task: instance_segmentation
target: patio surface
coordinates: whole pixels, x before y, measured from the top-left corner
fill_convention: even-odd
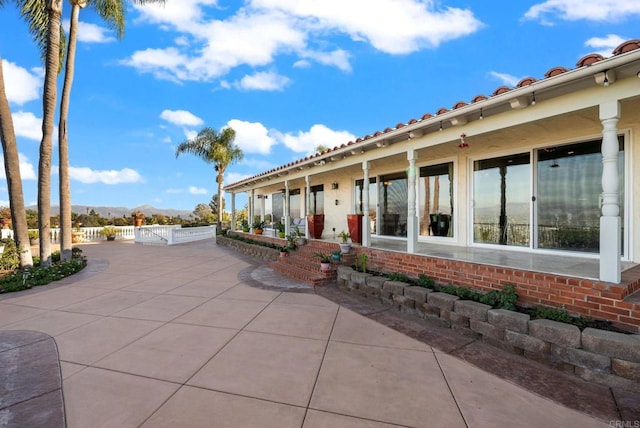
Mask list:
[[[80,246],[90,262],[84,271],[57,283],[0,296],[0,418],[0,426],[32,426],[107,427],[420,427],[467,427],[614,426],[612,421],[640,420],[640,395],[591,384],[468,338],[329,287],[315,289],[278,275],[267,267],[208,241],[176,246],[144,246],[122,241]],[[22,400],[17,392],[25,387],[14,380],[26,378],[32,387]],[[38,365],[38,377],[23,376]],[[56,344],[60,369],[55,364]]]

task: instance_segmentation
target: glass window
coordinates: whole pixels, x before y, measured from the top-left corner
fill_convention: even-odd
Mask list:
[[[475,161],[473,177],[473,242],[518,246],[530,246],[530,199],[531,195],[530,178],[530,153],[524,153],[501,157]]]
[[[429,166],[420,167],[420,177],[418,186],[419,200],[420,235],[427,236],[453,236],[453,162],[450,162],[441,164]]]
[[[407,216],[408,212],[407,207],[408,193],[406,172],[396,174],[381,176],[378,185],[378,200],[381,214],[379,234],[390,236],[402,236],[406,237]]]
[[[602,171],[601,139],[588,142],[552,147],[537,150],[537,218],[538,248],[591,252],[599,252],[599,224],[601,213]],[[624,149],[623,138],[619,137],[619,150],[620,216],[624,216]]]
[[[309,199],[310,203],[309,212],[313,214],[324,214],[324,194],[323,185],[310,186],[310,197]]]
[[[376,178],[369,178],[369,202],[370,234],[377,234],[376,209]],[[355,204],[357,213],[364,213],[363,202],[363,185],[364,181],[364,179],[356,180],[355,186],[356,198]]]
[[[284,197],[283,193],[279,192],[271,194],[272,206],[273,221],[275,222],[279,221],[283,221],[284,213]]]

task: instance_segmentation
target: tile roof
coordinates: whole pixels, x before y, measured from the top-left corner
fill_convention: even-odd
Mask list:
[[[368,134],[355,140],[334,147],[322,152],[319,152],[281,166],[231,184],[224,187],[234,187],[268,176],[296,165],[300,165],[300,169],[311,160],[325,155],[337,150],[350,146],[359,144],[365,141],[413,124],[433,118],[451,111],[451,110],[443,106],[433,115],[429,113],[425,113],[420,119],[410,119],[407,124],[399,123],[393,128],[388,127],[382,131],[377,131],[372,135]],[[489,100],[493,97],[506,93],[514,89],[528,86],[540,81],[532,77],[525,77],[513,88],[503,86],[497,87],[489,97],[481,94],[476,96],[471,100],[471,104],[481,103]],[[634,39],[623,42],[612,51],[613,57],[629,52],[640,49],[640,39]],[[580,58],[576,64],[576,69],[583,67],[588,67],[606,58],[597,53],[591,53]],[[544,75],[544,80],[565,73],[570,70],[564,67],[559,66],[549,69]],[[463,101],[459,101],[451,108],[454,110],[470,105]]]

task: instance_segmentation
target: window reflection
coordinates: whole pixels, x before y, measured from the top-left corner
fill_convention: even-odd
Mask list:
[[[420,168],[420,178],[418,187],[419,195],[420,217],[420,235],[439,236],[453,236],[453,162],[423,167]]]

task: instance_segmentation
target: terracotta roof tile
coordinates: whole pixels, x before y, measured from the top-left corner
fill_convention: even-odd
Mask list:
[[[429,118],[433,117],[430,113],[426,113],[422,116],[421,120],[425,120]]]
[[[489,98],[484,95],[480,94],[481,95],[478,95],[471,100],[472,103],[477,103],[475,102],[483,101],[488,99]]]
[[[596,53],[594,53],[586,55],[579,60],[576,65],[579,67],[588,66],[593,64],[604,59],[605,58],[601,55]]]
[[[436,114],[439,115],[443,114],[449,111],[449,109],[443,107],[438,110]]]
[[[624,42],[614,49],[613,54],[613,55],[617,55],[635,50],[640,48],[640,40],[636,39],[632,40],[631,40]]]
[[[498,95],[502,94],[511,90],[509,87],[505,86],[501,86],[497,88],[496,89],[493,93],[493,95]]]
[[[467,103],[463,101],[460,101],[454,105],[453,108],[453,109],[457,109],[468,105]]]
[[[563,73],[569,70],[566,69],[566,68],[558,66],[551,69],[546,72],[545,75],[546,78],[552,77]]]
[[[517,87],[522,87],[530,85],[536,82],[536,79],[531,77],[525,77],[527,78],[523,78],[519,83],[518,81]]]

